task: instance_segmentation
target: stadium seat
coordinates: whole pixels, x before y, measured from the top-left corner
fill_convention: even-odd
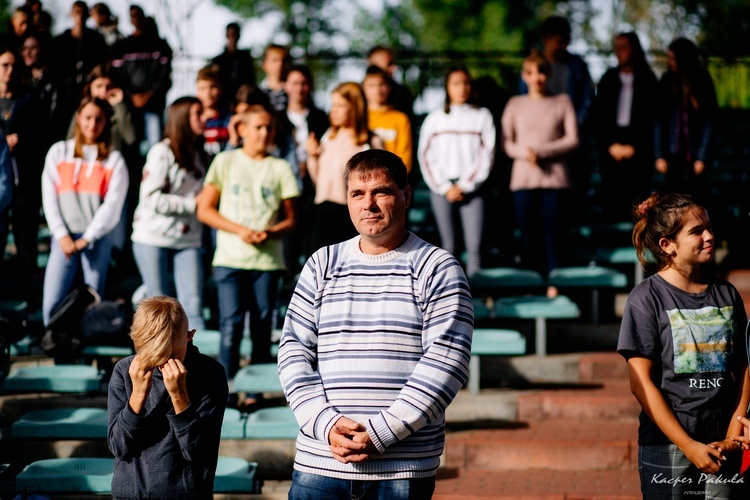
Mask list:
[[[291,409],[287,406],[280,407],[264,408],[251,413],[247,419],[245,430],[245,439],[296,439],[299,432],[299,425]]]
[[[107,410],[99,408],[67,408],[63,409],[38,410],[26,413],[13,423],[11,429],[11,436],[16,439],[22,438],[39,439],[103,439],[107,438],[108,420]]]
[[[10,392],[58,392],[63,393],[94,392],[99,390],[101,377],[96,367],[88,365],[42,365],[22,367],[12,371],[3,383],[3,390]]]
[[[247,365],[240,369],[234,377],[234,387],[237,392],[264,393],[265,392],[282,392],[282,387],[279,379],[277,363],[262,363],[264,364]]]
[[[16,477],[15,486],[17,491],[28,491],[32,493],[71,493],[106,494],[110,493],[114,466],[114,459],[108,458],[56,458],[36,461],[26,466]]]
[[[622,273],[618,271],[604,267],[593,265],[595,266],[565,267],[552,270],[548,278],[548,285],[560,288],[572,287],[581,288],[591,288],[591,308],[592,322],[598,323],[599,319],[599,288],[622,288],[627,286],[627,277]]]
[[[468,387],[471,394],[478,394],[480,389],[480,357],[484,355],[502,356],[511,355],[524,355],[526,352],[526,340],[518,331],[503,329],[490,329],[478,328],[474,330],[471,352]]]
[[[214,485],[214,493],[222,493],[241,492],[244,494],[261,494],[262,482],[258,477],[257,472],[257,464],[237,457],[223,457],[219,456],[218,460]]]

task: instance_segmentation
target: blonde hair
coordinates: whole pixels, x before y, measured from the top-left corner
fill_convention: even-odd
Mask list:
[[[155,296],[141,301],[134,315],[130,335],[143,368],[150,369],[160,366],[167,362],[172,354],[174,341],[179,339],[181,335],[188,335],[188,318],[182,306],[176,299],[165,296]]]
[[[332,92],[332,94],[337,94],[350,104],[349,124],[355,131],[354,137],[356,145],[362,145],[369,142],[371,136],[368,127],[368,113],[366,100],[362,88],[358,83],[352,82],[346,82],[337,86]],[[330,137],[334,138],[340,128],[332,125],[330,131]]]

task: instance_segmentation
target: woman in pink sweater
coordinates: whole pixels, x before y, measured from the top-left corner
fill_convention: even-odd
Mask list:
[[[315,212],[312,230],[306,253],[309,255],[321,247],[340,242],[357,235],[348,213],[346,188],[344,180],[344,168],[349,159],[357,153],[371,148],[383,149],[383,142],[368,129],[368,116],[366,100],[362,89],[358,83],[348,82],[339,85],[332,92],[331,109],[329,113],[330,127],[320,140],[312,132],[306,145],[308,156],[308,171],[315,186]]]
[[[547,94],[546,83],[551,70],[550,64],[540,52],[534,52],[523,61],[522,78],[529,90],[528,95],[511,97],[504,111],[502,121],[505,152],[514,160],[511,174],[510,189],[513,193],[517,222],[521,237],[521,258],[526,265],[547,273],[560,265],[559,241],[564,219],[565,199],[571,185],[566,158],[579,144],[575,111],[567,94],[551,96]],[[556,295],[556,289],[550,288],[547,295]],[[543,247],[545,254],[539,255]]]

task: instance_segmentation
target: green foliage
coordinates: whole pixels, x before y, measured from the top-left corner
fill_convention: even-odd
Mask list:
[[[10,0],[0,0],[0,32],[4,32],[8,26],[10,15]]]
[[[304,53],[313,54],[332,50],[331,41],[333,35],[340,32],[342,27],[336,25],[338,15],[331,0],[215,0],[218,4],[223,5],[244,17],[256,17],[260,18],[272,13],[281,13],[280,33],[287,39],[280,38],[268,41],[288,44],[301,49]]]

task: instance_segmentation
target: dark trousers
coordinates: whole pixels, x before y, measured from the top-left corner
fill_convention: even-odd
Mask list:
[[[535,269],[544,274],[560,266],[560,242],[567,220],[564,216],[565,200],[568,190],[558,189],[532,189],[514,191],[514,200],[517,225],[520,232],[521,256],[524,266]]]

